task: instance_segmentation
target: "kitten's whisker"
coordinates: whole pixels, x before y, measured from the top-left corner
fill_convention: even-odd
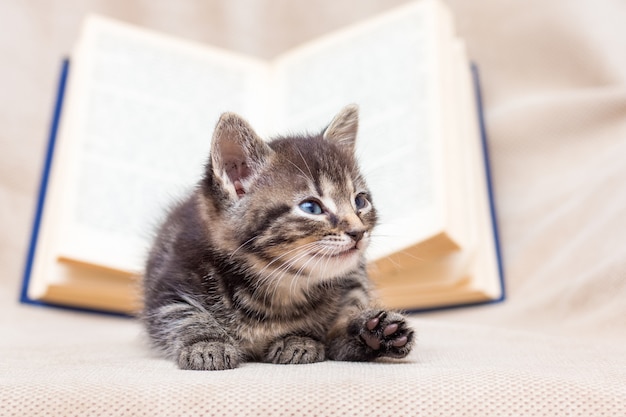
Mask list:
[[[302,270],[310,263],[315,261],[315,265],[310,269],[315,269],[321,260],[325,257],[322,252],[328,249],[320,243],[316,246],[321,248],[321,251],[311,254],[311,258],[304,263],[298,271],[296,278],[300,275]],[[307,274],[307,280],[305,288],[310,288],[311,273]],[[328,263],[328,258],[327,261]]]
[[[427,259],[411,253],[406,250],[400,250],[402,251],[397,251],[395,252],[391,255],[387,257],[386,258],[391,260],[393,256],[397,257],[399,255],[405,256],[418,261],[426,261]],[[369,244],[373,247],[374,247],[378,246],[376,241],[374,240]],[[383,236],[389,237],[389,235],[380,235],[378,234],[374,237]]]
[[[304,244],[289,250],[280,255],[281,256],[276,257],[271,261],[263,268],[259,271],[259,275],[262,275],[266,269],[284,257],[294,252],[308,248],[307,247],[307,246],[316,244],[316,242],[310,242],[305,244]]]
[[[285,252],[279,256],[275,257],[272,261],[269,262],[258,272],[259,276],[263,277],[264,272],[271,266],[283,258],[295,252],[297,252],[303,250],[310,243],[307,243],[307,244],[296,247]],[[278,270],[284,267],[284,264],[275,269],[279,269]]]
[[[318,260],[318,253],[313,253],[309,250],[305,253],[301,254],[297,259],[295,257],[289,265],[290,267],[305,256],[311,256],[292,276],[292,282],[290,283],[289,294],[293,294],[294,298],[296,296],[295,287],[297,286],[298,280],[304,270],[308,267],[311,262],[315,261],[319,262],[320,258]],[[324,250],[324,246],[318,242],[313,242],[307,249],[319,248],[320,246]],[[307,288],[310,281],[311,276],[309,273],[307,276],[307,285],[303,288]],[[286,269],[283,273],[283,276],[287,271]]]
[[[414,260],[421,261],[426,261],[426,259],[425,258],[414,255],[405,250],[401,251],[400,251],[393,254],[390,258],[394,256],[395,255],[401,254],[410,258]]]
[[[270,289],[272,293],[270,299],[274,299],[277,291],[291,266],[301,259],[309,254],[309,249],[315,246],[318,242],[311,242],[299,246],[289,251],[274,259],[271,263],[272,263],[287,255],[292,254],[285,262],[266,276],[260,275],[265,285],[266,283],[265,293],[266,299],[270,294]],[[269,263],[263,270],[267,269]]]
[[[299,155],[304,163],[306,167],[309,172],[310,176],[310,178],[314,178],[313,174],[306,160],[302,154],[299,148],[296,148],[298,152]]]
[[[331,261],[331,259],[330,257],[326,257],[326,263],[324,267],[324,276],[326,276],[326,270],[327,270],[329,265]],[[328,253],[331,254],[332,254],[332,249],[330,248],[328,248]]]
[[[243,243],[230,254],[229,260],[232,260],[233,256],[241,249],[249,243],[258,238],[262,236],[259,235],[255,235],[257,236],[254,236]]]
[[[399,268],[401,267],[401,264],[394,259],[391,256],[386,258],[388,260],[392,263],[394,267]]]
[[[317,268],[318,264],[325,258],[326,262],[326,266],[324,268],[324,273],[320,275],[325,277],[325,271],[329,262],[330,262],[330,258],[326,256],[325,252],[331,253],[333,249],[331,249],[326,246],[320,245],[322,250],[315,254],[312,258],[313,259],[318,258],[316,259],[316,263],[313,268]],[[310,273],[307,277],[307,287],[309,287],[311,277]]]
[[[302,173],[303,177],[306,181],[309,181],[312,177],[313,179],[312,173],[310,177],[307,177],[306,173],[299,167],[293,162],[291,160],[287,159],[288,162],[292,165],[299,171]],[[306,165],[306,160],[305,163]],[[308,165],[307,168],[308,170]],[[309,170],[310,172],[310,169]]]
[[[297,272],[298,276],[307,265],[311,262],[317,259],[320,254],[319,252],[313,253],[312,254],[309,250],[310,259],[305,262],[299,269]],[[323,252],[324,248],[325,249],[324,245],[318,242],[314,242],[317,244],[315,246],[310,249],[317,248],[321,248]],[[311,275],[312,274],[308,274],[309,279]]]

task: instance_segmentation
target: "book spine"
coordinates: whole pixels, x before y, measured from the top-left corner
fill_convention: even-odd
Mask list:
[[[60,309],[120,317],[129,318],[134,317],[124,313],[102,310],[92,309],[56,304],[30,298],[28,294],[29,283],[31,279],[33,263],[36,253],[40,227],[44,208],[52,163],[54,158],[54,154],[67,84],[70,68],[70,62],[68,58],[62,60],[61,69],[57,86],[56,97],[52,118],[50,125],[47,148],[45,154],[38,194],[36,207],[31,234],[30,241],[25,264],[23,280],[19,299],[21,303],[40,306],[52,307]]]
[[[477,111],[478,125],[486,177],[486,182],[488,197],[488,202],[492,226],[498,272],[500,282],[501,292],[498,298],[485,301],[448,305],[417,309],[406,309],[410,313],[423,313],[442,310],[448,310],[480,305],[498,303],[504,301],[506,297],[503,262],[497,221],[490,160],[488,140],[485,121],[481,86],[478,67],[472,62],[470,65],[472,80],[474,88],[475,102]]]
[[[69,70],[69,59],[65,58],[62,62],[61,70],[58,82],[57,89],[56,100],[49,131],[48,143],[45,155],[41,178],[38,193],[37,202],[26,261],[20,297],[21,303],[38,304],[37,300],[30,299],[28,295],[28,287],[31,276],[33,263],[36,251],[40,225],[44,207],[50,171],[53,158],[58,129]]]
[[[504,275],[504,271],[500,237],[496,212],[494,192],[489,150],[485,120],[482,93],[478,68],[476,64],[471,62],[471,72],[473,80],[478,118],[479,132],[481,139],[486,178],[487,189],[489,201],[489,208],[491,217],[494,241],[497,261],[498,273],[500,280],[501,292],[501,296],[497,299],[492,300],[493,303],[503,301],[506,297],[506,289]]]

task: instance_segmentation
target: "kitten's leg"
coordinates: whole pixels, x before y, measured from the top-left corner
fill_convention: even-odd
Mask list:
[[[265,355],[265,361],[277,364],[305,364],[323,361],[325,358],[325,347],[322,343],[312,338],[304,336],[290,335],[276,340],[270,345]]]
[[[414,340],[414,332],[407,324],[404,316],[395,312],[373,309],[360,310],[356,308],[351,308],[344,311],[329,334],[328,355],[330,359],[348,361],[367,361],[382,357],[403,358],[410,353]]]
[[[148,331],[154,344],[165,352],[166,356],[176,361],[180,369],[201,370],[220,370],[236,368],[244,356],[233,339],[209,312],[196,302],[185,302],[181,301],[156,308],[147,312],[144,318],[147,324]]]

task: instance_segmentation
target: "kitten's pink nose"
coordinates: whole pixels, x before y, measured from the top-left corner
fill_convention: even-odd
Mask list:
[[[362,239],[365,232],[366,231],[360,230],[351,230],[344,232],[353,240],[357,243]]]

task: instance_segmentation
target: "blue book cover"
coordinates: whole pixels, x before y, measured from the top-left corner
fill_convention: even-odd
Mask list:
[[[496,298],[476,302],[462,303],[458,303],[446,305],[439,305],[435,307],[412,309],[406,309],[411,313],[422,313],[448,309],[454,309],[489,304],[500,303],[506,299],[506,291],[504,269],[496,210],[491,167],[490,158],[488,137],[485,123],[482,93],[479,70],[475,63],[471,63],[470,66],[472,79],[474,90],[475,103],[477,112],[479,133],[484,166],[485,170],[485,176],[488,198],[488,203],[494,242],[497,267],[500,289],[500,295]]]
[[[54,157],[56,144],[65,95],[67,83],[70,71],[70,63],[69,59],[64,59],[61,64],[61,68],[58,81],[56,93],[56,97],[51,120],[47,146],[44,159],[35,212],[28,250],[27,252],[22,285],[20,293],[20,302],[27,304],[79,311],[127,317],[128,314],[105,310],[84,308],[48,302],[43,300],[34,299],[29,296],[28,291],[29,286],[32,276],[32,269],[38,245],[38,241],[42,218],[45,205],[48,188],[50,173]]]

